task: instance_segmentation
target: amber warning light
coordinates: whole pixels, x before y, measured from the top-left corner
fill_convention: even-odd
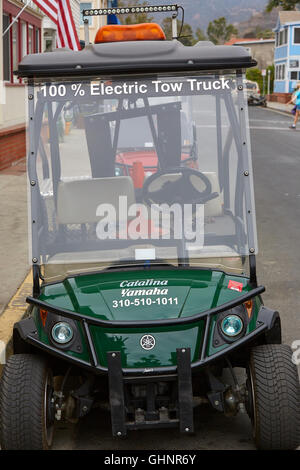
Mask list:
[[[142,23],[144,24],[128,25],[110,25],[104,26],[98,30],[95,39],[95,44],[100,43],[114,42],[131,41],[163,40],[167,39],[162,29],[158,24],[154,23]]]

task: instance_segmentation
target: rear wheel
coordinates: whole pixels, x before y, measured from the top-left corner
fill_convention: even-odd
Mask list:
[[[52,444],[54,419],[54,412],[51,400],[53,393],[53,380],[52,373],[44,359],[34,355],[28,354],[18,354],[10,357],[4,368],[0,385],[0,442],[2,449],[9,450],[45,450],[50,448]]]
[[[247,385],[248,391],[248,397],[247,410],[252,422],[254,438],[257,448],[267,450],[289,450],[296,449],[300,444],[300,390],[298,374],[296,366],[292,363],[292,351],[289,346],[280,344],[256,346],[252,350],[247,373],[248,375]]]

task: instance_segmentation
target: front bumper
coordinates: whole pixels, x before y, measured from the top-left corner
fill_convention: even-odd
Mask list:
[[[27,297],[27,302],[37,307],[58,315],[80,322],[87,346],[89,357],[88,361],[70,355],[66,352],[52,345],[42,342],[38,337],[37,328],[34,321],[31,317],[16,324],[15,328],[18,332],[22,340],[52,355],[89,370],[94,373],[99,374],[108,374],[110,367],[104,367],[100,364],[90,330],[91,325],[107,328],[148,328],[166,326],[176,326],[192,324],[204,320],[205,324],[204,333],[199,358],[190,364],[193,372],[241,347],[246,343],[250,341],[270,328],[268,322],[259,320],[259,316],[254,330],[226,347],[227,348],[208,356],[207,353],[207,346],[209,339],[211,322],[212,316],[235,307],[261,294],[265,289],[262,285],[243,295],[232,301],[226,303],[220,306],[190,317],[184,318],[170,319],[151,321],[120,321],[106,321],[99,319],[93,318],[67,310],[55,307],[47,303],[31,297]],[[122,368],[123,375],[147,375],[172,374],[177,372],[177,364],[172,366],[139,368]],[[116,353],[119,351],[110,351],[112,352]]]

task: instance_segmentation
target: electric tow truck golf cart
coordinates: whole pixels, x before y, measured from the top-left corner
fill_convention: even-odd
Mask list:
[[[28,152],[28,176],[31,203],[30,220],[33,291],[25,318],[13,326],[13,352],[3,371],[0,396],[0,436],[2,449],[48,449],[51,445],[55,420],[78,420],[104,401],[109,404],[113,437],[125,437],[132,430],[177,427],[181,433],[190,434],[197,431],[196,406],[206,404],[228,416],[246,410],[252,423],[255,442],[260,449],[295,449],[299,444],[299,380],[289,347],[282,344],[279,313],[263,306],[261,295],[265,289],[257,284],[255,257],[257,247],[251,157],[247,121],[247,106],[243,88],[244,70],[256,64],[243,47],[216,46],[208,42],[200,42],[192,47],[183,46],[176,38],[176,19],[179,6],[147,7],[151,11],[170,11],[173,15],[174,39],[169,42],[158,24],[104,26],[97,34],[95,44],[89,44],[80,52],[65,50],[26,56],[19,66],[18,74],[27,80],[29,145]],[[87,10],[84,15],[107,14],[108,10]],[[239,381],[236,367],[245,369],[245,379]]]

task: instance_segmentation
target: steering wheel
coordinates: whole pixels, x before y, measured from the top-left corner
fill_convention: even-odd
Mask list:
[[[218,196],[217,192],[212,193],[211,183],[206,175],[197,170],[185,167],[179,167],[177,168],[167,169],[158,171],[146,179],[143,188],[143,200],[150,206],[162,203],[166,203],[170,205],[174,203],[185,204],[204,204],[208,201]]]

